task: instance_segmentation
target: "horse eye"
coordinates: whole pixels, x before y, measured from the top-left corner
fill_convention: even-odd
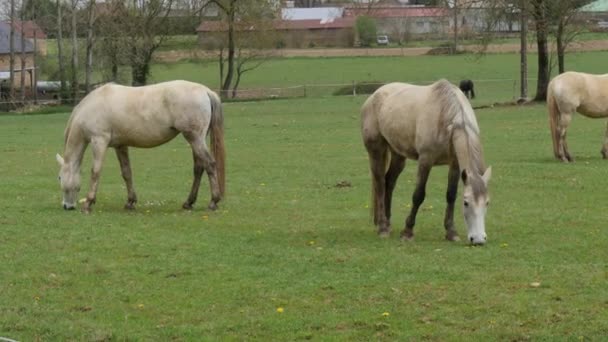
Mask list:
[[[464,201],[464,206],[467,207],[469,206],[469,202],[468,201]]]

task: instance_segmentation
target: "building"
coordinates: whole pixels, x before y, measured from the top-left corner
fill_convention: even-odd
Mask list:
[[[30,43],[36,44],[36,51],[39,55],[46,56],[47,52],[47,36],[45,32],[33,21],[24,21],[14,20],[13,27],[16,32],[23,33],[26,39],[30,41]]]
[[[26,87],[30,87],[33,81],[34,49],[33,45],[29,40],[25,40],[25,44],[22,48],[21,43],[21,37],[19,33],[15,31],[14,38],[14,50],[15,54],[14,77],[14,87],[20,87],[21,83],[21,57],[22,51],[25,52],[26,69],[26,73],[25,83]],[[10,25],[2,22],[0,22],[0,82],[6,83],[10,78]],[[4,90],[7,87],[3,86]]]
[[[344,9],[334,7],[327,7],[325,8],[287,8],[281,10],[281,18],[265,23],[250,24],[246,23],[239,23],[235,24],[240,39],[252,41],[259,38],[261,31],[270,29],[273,33],[272,42],[267,43],[265,47],[307,48],[316,47],[352,47],[355,39],[355,31],[354,26],[355,18],[349,17],[343,17]],[[227,28],[226,23],[219,21],[204,21],[197,29],[199,45],[207,49],[215,49],[221,46],[226,34]],[[255,26],[267,24],[264,29]],[[241,38],[251,36],[251,39]]]

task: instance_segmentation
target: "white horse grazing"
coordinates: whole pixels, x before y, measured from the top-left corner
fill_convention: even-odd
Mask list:
[[[93,154],[93,162],[90,188],[82,210],[88,213],[95,202],[97,189],[104,156],[108,147],[113,147],[116,152],[128,193],[125,209],[134,209],[137,198],[133,185],[128,152],[128,146],[147,148],[156,147],[169,141],[181,133],[191,146],[194,160],[194,179],[190,194],[183,205],[183,209],[191,209],[196,200],[203,171],[207,171],[210,183],[211,197],[209,208],[214,211],[224,192],[225,174],[224,166],[225,159],[222,104],[218,95],[203,85],[185,81],[173,81],[142,87],[130,87],[113,84],[108,84],[96,89],[86,96],[74,109],[66,126],[64,156],[56,155],[60,167],[60,180],[63,193],[63,207],[67,210],[75,208],[80,186],[80,169],[85,149],[90,143]],[[206,137],[210,131],[212,155],[206,145]]]
[[[488,184],[491,174],[491,168],[485,166],[479,134],[479,129],[473,109],[464,94],[455,86],[444,79],[428,86],[419,86],[402,83],[391,83],[380,88],[369,97],[362,108],[362,134],[364,143],[368,152],[372,177],[372,194],[374,223],[378,225],[378,235],[387,236],[390,232],[390,223],[392,194],[398,177],[404,168],[406,159],[418,160],[418,172],[416,188],[413,194],[413,204],[401,235],[404,240],[412,239],[417,212],[425,197],[426,184],[431,168],[436,165],[449,165],[447,200],[444,222],[446,233],[446,239],[454,241],[458,239],[453,220],[454,203],[456,198],[459,178],[464,182],[463,211],[468,230],[468,241],[472,244],[480,245],[486,243],[485,220],[486,209],[489,203]]]
[[[573,158],[569,152],[566,140],[566,131],[572,119],[572,115],[576,112],[591,118],[601,118],[608,117],[608,74],[601,75],[597,75],[575,72],[565,72],[552,79],[548,86],[547,102],[554,154],[556,158],[565,162],[573,161]],[[608,159],[608,125],[607,127],[601,152],[604,159]]]

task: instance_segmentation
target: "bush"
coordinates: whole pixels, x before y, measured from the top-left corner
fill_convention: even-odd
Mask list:
[[[379,88],[385,84],[383,82],[373,81],[368,81],[364,82],[359,82],[354,85],[355,90],[356,94],[371,94]],[[348,95],[353,95],[353,86],[351,85],[339,88],[335,91],[334,91],[333,95],[337,96]]]
[[[369,47],[375,42],[376,38],[376,25],[375,21],[371,17],[365,16],[361,16],[356,19],[356,29],[359,36],[360,45],[365,47]]]

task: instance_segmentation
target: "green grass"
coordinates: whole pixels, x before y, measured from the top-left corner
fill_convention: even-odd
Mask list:
[[[477,105],[508,101],[519,98],[519,54],[492,54],[480,58],[476,55],[397,57],[311,58],[294,58],[272,59],[243,76],[240,88],[260,88],[287,87],[297,85],[307,85],[307,96],[327,96],[343,85],[366,81],[380,81],[384,82],[399,81],[414,83],[429,83],[442,77],[456,83],[463,79],[471,79],[475,81],[477,97],[472,104]],[[202,83],[218,89],[218,64],[212,61],[169,64],[154,64],[151,73],[151,82],[157,82],[173,79],[183,79]],[[566,69],[594,73],[606,73],[605,61],[608,57],[608,52],[569,53],[566,59]],[[536,92],[537,54],[529,54],[529,96],[533,97]]]
[[[369,177],[367,159],[359,134],[359,109],[364,97],[325,98],[227,104],[225,109],[228,162],[228,196],[216,213],[203,211],[209,195],[204,181],[196,211],[181,211],[191,180],[191,154],[183,138],[151,150],[132,150],[132,165],[140,202],[136,213],[122,210],[126,194],[113,152],[107,155],[95,210],[90,216],[61,210],[55,156],[62,148],[66,114],[0,116],[0,194],[0,336],[26,341],[35,340],[331,340],[602,340],[608,333],[607,243],[605,202],[606,162],[599,155],[605,122],[576,117],[569,131],[569,146],[578,161],[567,165],[553,161],[544,106],[491,109],[478,111],[487,163],[493,166],[492,199],[486,222],[489,244],[479,249],[444,241],[442,224],[447,171],[445,167],[433,169],[413,243],[401,243],[398,237],[412,193],[416,162],[409,162],[395,192],[392,238],[379,240],[369,219]],[[455,215],[459,234],[466,234],[459,209]],[[90,162],[88,151],[83,170],[85,190]],[[352,187],[334,187],[340,181],[349,181]]]

